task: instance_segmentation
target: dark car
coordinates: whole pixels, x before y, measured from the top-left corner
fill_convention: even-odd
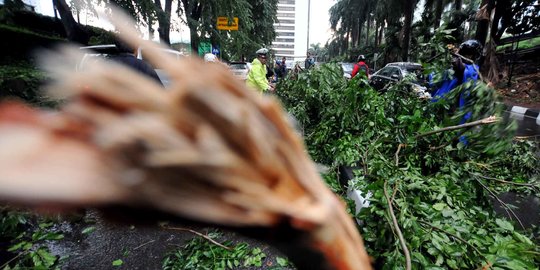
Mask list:
[[[422,66],[418,63],[408,62],[395,62],[388,64],[370,76],[369,82],[372,87],[379,91],[383,91],[389,86],[393,83],[399,82],[404,79],[407,75],[412,74],[416,76],[415,80],[411,86],[411,90],[418,94],[421,98],[429,98],[431,97],[424,85],[425,83]]]

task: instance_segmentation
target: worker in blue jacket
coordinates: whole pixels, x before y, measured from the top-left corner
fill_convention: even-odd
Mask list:
[[[479,77],[479,67],[477,63],[482,54],[482,45],[476,40],[467,40],[460,45],[458,54],[453,56],[452,63],[452,67],[454,71],[453,76],[449,77],[442,81],[441,85],[433,95],[433,103],[444,97],[455,88],[460,85],[468,82],[472,82],[469,86],[465,87],[459,95],[458,106],[458,110],[463,110],[466,106],[469,99],[470,91],[474,86]],[[462,124],[468,121],[472,115],[471,111],[465,113],[460,122]],[[460,141],[465,144],[468,144],[467,140],[465,136],[461,136]],[[472,60],[474,62],[469,62],[468,60]]]

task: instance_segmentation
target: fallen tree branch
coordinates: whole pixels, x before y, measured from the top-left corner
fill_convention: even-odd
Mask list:
[[[410,270],[411,268],[411,260],[409,251],[406,244],[405,240],[401,231],[398,224],[397,219],[394,213],[392,204],[393,198],[391,199],[388,194],[386,187],[387,181],[385,181],[384,184],[384,193],[387,201],[389,213],[390,213],[393,223],[393,225],[398,235],[399,240],[405,256],[406,262],[406,270]]]
[[[460,133],[449,141],[439,146],[435,147],[430,147],[430,151],[436,151],[440,149],[442,149],[449,145],[453,142],[457,140],[458,140],[461,135],[461,133]]]
[[[539,187],[533,184],[527,183],[518,183],[495,178],[474,173],[470,173],[476,176],[487,180],[491,180],[507,184],[511,184],[513,185],[530,187],[534,189],[540,189]]]
[[[154,239],[152,240],[151,240],[138,246],[133,249],[133,251],[134,251],[144,246],[154,242],[157,240]]]
[[[6,269],[6,267],[8,267],[10,263],[23,255],[25,255],[29,252],[27,251],[23,251],[25,252],[21,252],[2,265],[1,264],[0,269]]]
[[[475,64],[474,66],[474,61],[457,53],[451,52],[451,55],[455,56],[460,58],[469,64],[473,65],[473,67],[477,73],[481,81],[485,83],[485,84],[489,84],[490,82],[485,80],[482,75],[481,73],[476,66]]]
[[[485,185],[478,179],[473,177],[486,191],[488,191],[489,194],[501,204],[507,213],[510,218],[512,218],[512,216],[517,220],[522,228],[522,229],[526,229],[525,228],[523,224],[519,218],[511,208],[503,201],[490,189]],[[509,214],[511,213],[512,215]]]
[[[162,226],[163,228],[171,230],[184,231],[190,232],[201,237],[218,246],[227,250],[232,250],[232,248],[226,246],[214,240],[208,236],[199,232],[189,229],[186,228],[176,227]]]
[[[491,116],[486,118],[468,123],[452,126],[446,127],[439,129],[420,134],[414,137],[418,139],[418,138],[438,133],[442,132],[455,130],[460,129],[469,128],[475,126],[491,124],[500,121],[500,117]]]
[[[400,144],[399,143],[398,148],[395,154],[395,163],[396,167],[399,166],[399,155],[400,151],[403,146],[406,146],[406,144]]]
[[[435,226],[427,222],[420,220],[417,221],[420,222],[420,223],[430,227],[431,228],[438,231],[446,234],[460,241],[470,247],[479,255],[483,257],[488,266],[492,265],[490,263],[484,255],[473,245],[467,242],[466,240],[459,236],[449,232],[441,228]]]

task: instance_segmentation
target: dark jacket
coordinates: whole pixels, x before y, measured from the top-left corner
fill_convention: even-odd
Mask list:
[[[144,61],[135,57],[133,54],[127,53],[120,53],[122,54],[115,55],[110,58],[112,60],[119,63],[131,68],[141,74],[148,76],[153,79],[161,85],[163,85],[159,77],[153,67]]]

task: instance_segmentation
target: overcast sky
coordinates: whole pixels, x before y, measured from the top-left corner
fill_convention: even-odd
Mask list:
[[[321,46],[323,46],[331,36],[330,26],[329,21],[329,10],[331,6],[335,3],[335,0],[311,0],[310,28],[310,39],[309,43],[312,44],[321,43]]]

